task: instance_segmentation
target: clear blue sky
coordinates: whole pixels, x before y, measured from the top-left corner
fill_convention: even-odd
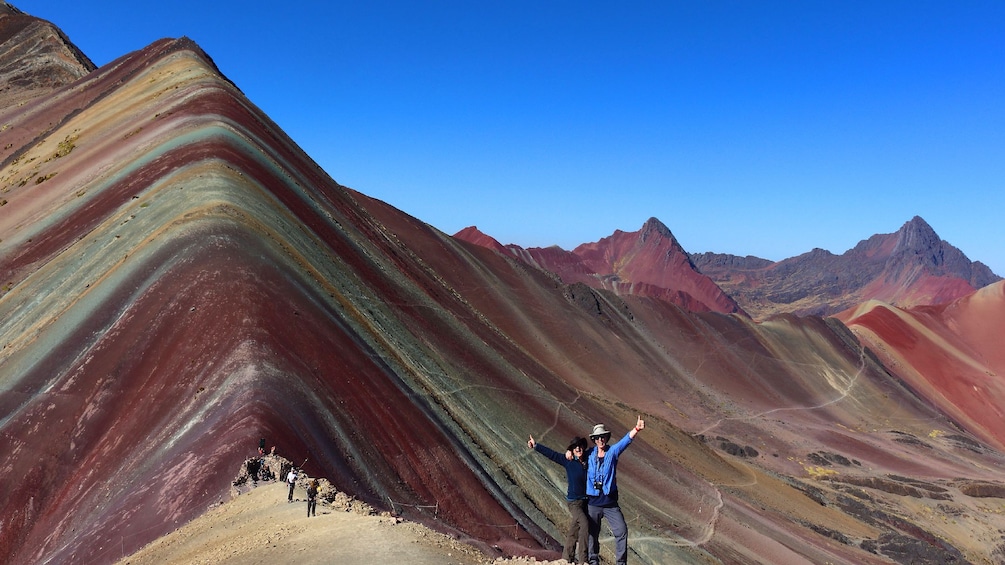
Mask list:
[[[663,221],[689,252],[713,251],[780,260],[819,247],[840,254],[874,233],[892,233],[917,214],[927,220],[941,237],[1005,276],[1005,1],[818,2],[678,1],[616,3],[583,1],[305,2],[14,0],[20,10],[54,21],[99,66],[160,38],[188,35],[204,48],[228,76],[340,183],[385,201],[450,234],[472,224],[501,241],[529,247],[557,244],[567,249],[608,236],[615,230],[635,231],[652,215]]]

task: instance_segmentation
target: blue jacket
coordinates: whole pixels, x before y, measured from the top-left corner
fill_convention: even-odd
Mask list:
[[[567,500],[571,501],[576,500],[583,500],[587,499],[586,486],[587,471],[581,462],[575,459],[570,461],[566,459],[565,453],[558,453],[539,443],[535,443],[535,450],[566,469],[567,479]]]
[[[629,433],[616,443],[608,447],[603,460],[598,459],[596,447],[592,448],[587,452],[588,463],[587,480],[587,493],[590,498],[590,505],[597,506],[612,506],[617,505],[617,492],[616,473],[618,457],[633,441]],[[602,492],[593,486],[596,482],[602,483]]]

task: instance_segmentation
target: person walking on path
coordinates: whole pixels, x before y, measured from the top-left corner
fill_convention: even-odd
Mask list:
[[[574,455],[571,460],[566,459],[566,454],[557,452],[536,442],[531,435],[527,446],[565,468],[567,481],[567,490],[566,499],[570,515],[570,519],[566,529],[566,536],[563,552],[563,559],[570,563],[585,564],[589,529],[587,510],[587,496],[586,492],[587,462],[585,455],[587,443],[585,438],[575,436],[566,449]]]
[[[318,482],[316,478],[310,481],[307,491],[307,513],[308,517],[316,516],[316,509],[318,490]]]
[[[588,466],[587,475],[588,514],[590,527],[589,546],[589,564],[599,565],[599,537],[602,519],[606,519],[612,534],[615,538],[615,564],[620,565],[627,564],[628,530],[627,525],[619,505],[616,477],[617,464],[620,456],[644,427],[644,420],[639,416],[635,427],[614,445],[609,445],[611,434],[602,423],[595,425],[590,435],[594,445],[587,453]]]
[[[296,468],[292,468],[286,478],[288,485],[289,485],[288,502],[292,502],[295,484],[298,475]]]

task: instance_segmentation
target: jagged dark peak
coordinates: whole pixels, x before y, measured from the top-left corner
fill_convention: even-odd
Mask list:
[[[804,255],[811,257],[832,257],[836,255],[828,250],[822,248],[816,247],[809,252]]]
[[[724,268],[742,270],[754,270],[768,267],[774,263],[773,261],[750,255],[744,256],[711,252],[702,252],[704,253],[689,254],[692,262],[698,269],[722,269]]]
[[[921,264],[937,267],[937,272],[945,271],[967,280],[976,290],[998,282],[1002,278],[996,274],[985,264],[979,261],[973,261],[959,248],[939,236],[930,224],[919,216],[915,216],[896,231],[897,241],[893,251],[893,261],[897,255],[907,255],[913,257],[915,261]]]
[[[985,264],[979,261],[974,261],[972,265],[971,277],[970,284],[976,288],[982,288],[986,286],[1002,280],[1002,278],[996,274]]]
[[[896,233],[897,243],[892,253],[891,261],[898,262],[907,261],[917,264],[940,268],[946,268],[965,278],[970,269],[971,261],[958,249],[940,238],[929,224],[916,215],[909,221]]]
[[[668,227],[655,217],[650,217],[644,224],[639,233],[639,241],[643,243],[650,244],[660,245],[663,240],[668,241],[670,249],[686,256],[692,268],[696,268],[688,253],[687,253]]]
[[[640,232],[640,238],[645,241],[654,234],[676,241],[670,229],[658,219],[654,217],[650,217],[644,224]]]
[[[932,227],[923,219],[919,216],[915,216],[903,225],[897,233],[898,239],[896,250],[909,250],[916,251],[929,250],[940,246],[943,242]]]
[[[924,219],[917,215],[915,215],[903,225],[901,229],[908,229],[924,231],[929,231],[934,233],[933,229]]]

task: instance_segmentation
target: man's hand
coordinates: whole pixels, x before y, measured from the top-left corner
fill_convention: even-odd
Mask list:
[[[639,414],[635,428],[628,433],[633,440],[638,433],[638,432],[644,429],[645,425],[644,421]]]
[[[534,439],[531,434],[527,443],[527,444],[530,449],[534,449],[536,444],[535,440]]]

